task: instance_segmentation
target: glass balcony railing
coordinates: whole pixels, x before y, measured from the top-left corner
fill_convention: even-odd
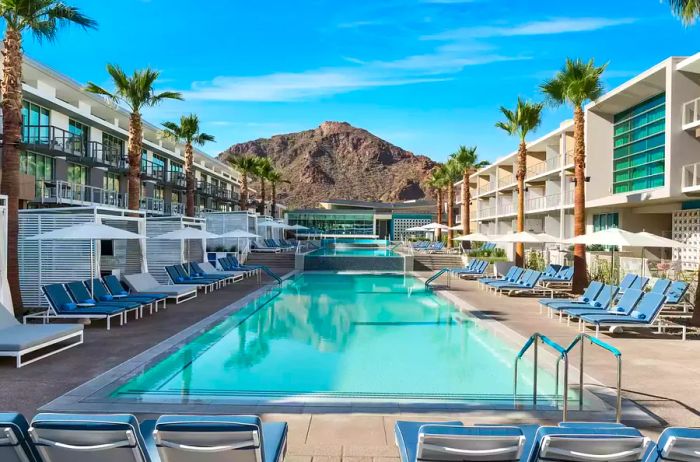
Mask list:
[[[79,205],[101,205],[121,208],[125,208],[127,204],[126,195],[113,191],[97,187],[60,180],[37,180],[37,196],[35,200],[42,203],[49,203]]]

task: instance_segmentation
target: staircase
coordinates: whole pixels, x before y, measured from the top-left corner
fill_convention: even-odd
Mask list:
[[[244,265],[263,265],[268,267],[273,271],[279,274],[283,274],[294,269],[295,267],[295,252],[282,252],[280,253],[250,253]]]
[[[444,268],[456,268],[464,266],[461,256],[457,255],[443,254],[416,254],[414,257],[414,271],[435,271]]]

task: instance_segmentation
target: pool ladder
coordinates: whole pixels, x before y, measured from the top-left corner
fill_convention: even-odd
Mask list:
[[[426,280],[425,285],[426,288],[430,288],[432,283],[438,279],[442,274],[447,273],[448,273],[448,277],[451,270],[450,268],[442,268],[428,279]],[[448,278],[448,288],[449,286],[449,276]]]
[[[577,345],[580,345],[579,380],[579,410],[583,410],[584,360],[584,340],[588,340],[592,344],[612,353],[617,362],[616,405],[616,422],[621,422],[622,400],[621,390],[622,382],[622,353],[616,348],[586,333],[582,333],[576,336],[569,345],[565,348],[547,337],[539,333],[535,333],[528,339],[516,356],[514,371],[514,385],[513,392],[514,400],[517,400],[518,368],[519,362],[527,351],[532,347],[533,351],[533,406],[537,406],[538,370],[538,348],[540,344],[548,347],[557,353],[555,384],[555,400],[559,395],[559,388],[560,362],[564,360],[562,412],[563,411],[562,421],[566,421],[568,412],[569,366],[569,355]]]
[[[254,267],[258,268],[264,272],[272,278],[276,280],[277,284],[281,284],[283,280],[268,267],[264,265],[257,265]]]

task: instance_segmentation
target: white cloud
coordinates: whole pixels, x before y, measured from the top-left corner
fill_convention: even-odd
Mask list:
[[[337,25],[337,28],[342,29],[352,29],[371,26],[380,26],[385,24],[385,22],[380,20],[357,20],[359,21],[354,21],[341,23]]]
[[[439,40],[444,41],[483,38],[546,35],[551,35],[567,33],[594,31],[605,28],[629,24],[636,22],[636,18],[600,18],[590,17],[588,18],[555,18],[509,26],[483,26],[467,28],[461,28],[430,35],[423,36],[422,40]]]

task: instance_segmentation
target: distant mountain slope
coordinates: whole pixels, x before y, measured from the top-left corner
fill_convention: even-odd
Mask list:
[[[437,164],[427,157],[415,155],[384,140],[363,129],[354,127],[344,122],[324,122],[318,128],[295,133],[274,136],[268,139],[260,139],[234,145],[218,156],[224,161],[231,156],[250,154],[269,157],[275,166],[291,184],[281,184],[278,189],[280,200],[291,208],[314,207],[322,200],[333,199],[345,199],[383,201],[398,201],[425,198],[429,193],[425,183],[430,170]]]

